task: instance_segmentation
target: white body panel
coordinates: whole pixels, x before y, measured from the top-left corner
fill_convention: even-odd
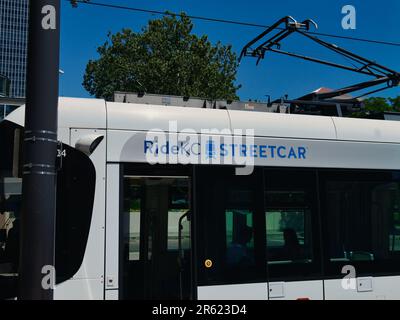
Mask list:
[[[333,141],[290,139],[257,137],[251,145],[262,146],[284,146],[288,150],[292,147],[298,148],[302,147],[306,149],[306,159],[291,158],[293,159],[266,156],[266,159],[259,156],[253,158],[255,166],[309,167],[332,168],[386,169],[399,169],[400,145],[393,143],[373,143],[346,141]],[[135,162],[146,163],[148,160],[144,151],[144,144],[147,138],[144,132],[108,130],[109,142],[109,146],[107,152],[107,161],[112,162]],[[184,158],[189,162],[195,164],[201,163],[201,155],[191,154],[190,157]],[[189,135],[194,145],[198,143],[198,137],[195,135]],[[177,135],[168,135],[169,140],[177,139]],[[206,135],[216,141],[221,137]],[[165,157],[166,161],[160,161],[160,163],[169,163],[169,158]],[[204,153],[206,146],[201,145],[201,149]],[[220,159],[224,162],[224,157]]]
[[[69,145],[70,143],[70,129],[68,128],[59,128],[58,131],[58,140],[65,144]]]
[[[92,99],[81,99],[61,98],[60,101],[61,108],[59,108],[59,127],[76,128],[81,128],[106,129],[106,104],[104,100]],[[70,112],[75,109],[78,112]]]
[[[119,288],[118,279],[119,281],[119,242],[120,202],[120,189],[119,191],[120,183],[120,168],[119,164],[107,164],[107,196],[106,231],[106,281],[105,283],[106,295],[109,290],[114,290]]]
[[[325,299],[328,300],[400,300],[400,276],[392,276],[390,277],[380,277],[370,278],[372,281],[372,286],[369,290],[365,291],[361,290],[358,288],[354,290],[352,289],[346,290],[342,288],[342,279],[334,280],[325,280]],[[359,287],[360,281],[359,283],[360,277],[357,282],[357,287]]]
[[[82,128],[105,129],[107,128],[106,119],[106,103],[104,100],[94,99],[70,98],[59,98],[58,119],[58,128]],[[22,126],[24,125],[25,106],[21,106],[5,118],[8,120],[16,123]]]
[[[198,287],[198,299],[201,300],[268,300],[268,283],[257,283],[255,284],[227,285],[220,286],[216,286]]]
[[[229,111],[230,116],[233,129],[239,129],[243,130],[250,129],[255,129],[255,136],[260,137],[279,137],[305,139],[317,139],[321,140],[336,139],[336,133],[334,124],[331,117],[297,115],[273,113],[257,113],[245,111]]]
[[[375,142],[396,143],[400,143],[400,131],[398,122],[394,121],[388,121],[364,119],[338,118],[334,118],[335,126],[337,130],[337,138],[340,140],[363,141]]]
[[[107,122],[108,129],[125,130],[146,131],[158,129],[168,132],[170,128],[171,121],[176,121],[178,126],[176,130],[181,131],[185,129],[190,129],[194,130],[198,133],[207,128],[213,129],[230,128],[229,116],[227,110],[219,110],[160,106],[153,106],[137,104],[115,103],[107,103],[108,124]],[[205,122],[200,120],[205,120]]]
[[[119,291],[117,290],[107,290],[105,293],[105,300],[110,300],[114,301],[119,300]]]
[[[324,295],[323,280],[317,280],[315,281],[301,281],[291,282],[269,283],[269,300],[298,300],[302,299],[309,300],[323,300]]]
[[[87,278],[85,279],[73,279],[65,282],[57,286],[54,291],[54,299],[57,300],[104,300],[104,282],[100,279],[93,279]]]

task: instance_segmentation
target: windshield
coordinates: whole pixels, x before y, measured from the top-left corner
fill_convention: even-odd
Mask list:
[[[6,298],[16,296],[16,286],[19,256],[19,222],[21,207],[21,194],[22,190],[21,167],[21,139],[23,132],[23,127],[5,120],[0,123],[0,283],[0,298]]]
[[[62,159],[59,163],[59,169],[57,175],[57,198],[55,260],[57,284],[65,281],[73,277],[82,265],[89,233],[92,215],[95,191],[96,173],[94,166],[90,158],[83,153],[65,144],[60,144]],[[23,128],[16,124],[5,120],[0,122],[0,299],[12,298],[17,296],[17,288],[20,241],[19,222],[21,213],[22,193],[22,146]]]

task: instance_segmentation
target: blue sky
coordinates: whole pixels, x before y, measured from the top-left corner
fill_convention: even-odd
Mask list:
[[[178,12],[185,11],[187,14],[270,25],[283,16],[290,15],[300,21],[310,17],[319,24],[319,32],[386,41],[400,42],[400,34],[398,24],[400,17],[400,0],[390,0],[375,1],[367,0],[328,1],[314,0],[283,0],[279,1],[259,0],[167,0],[94,0],[92,1],[156,10]],[[116,32],[124,28],[130,28],[136,32],[146,25],[148,20],[160,17],[155,15],[84,5],[80,4],[76,10],[66,1],[62,0],[61,68],[65,73],[61,75],[60,92],[61,96],[90,97],[82,86],[83,73],[88,60],[97,58],[96,48],[105,42],[108,31]],[[271,55],[256,68],[254,59],[245,59],[239,68],[237,83],[243,85],[238,94],[242,100],[253,99],[265,99],[265,95],[270,94],[275,99],[287,94],[292,98],[297,98],[322,86],[336,88],[370,79],[368,77],[284,56]],[[251,27],[214,23],[195,20],[195,33],[199,35],[207,34],[212,42],[220,41],[225,44],[232,44],[235,51],[239,53],[244,44],[260,33],[262,29]],[[322,38],[394,69],[400,71],[400,47],[387,46],[330,38]],[[333,58],[326,50],[315,46],[308,40],[297,35],[287,41],[282,49],[325,58]],[[340,24],[343,16],[341,12],[342,6],[352,4],[357,9],[357,30],[344,30]],[[385,96],[400,96],[400,88],[394,88],[379,94]],[[347,63],[340,57],[334,57],[336,62]]]

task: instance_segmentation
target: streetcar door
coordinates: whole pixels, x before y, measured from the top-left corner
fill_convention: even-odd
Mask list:
[[[323,300],[323,282],[322,278],[319,227],[317,176],[315,170],[303,169],[285,169],[269,168],[264,170],[264,209],[266,220],[267,253],[269,285],[269,300]]]
[[[188,177],[133,177],[125,176],[123,181],[124,195],[122,218],[122,253],[123,261],[122,298],[127,299],[170,299],[175,300],[190,299],[191,263],[190,223],[191,217],[189,195],[189,189],[190,181]]]
[[[198,166],[195,173],[196,189],[196,228],[197,286],[197,299],[202,300],[268,300],[268,294],[265,235],[265,215],[263,211],[263,203],[262,172],[259,168],[255,168],[253,174],[248,176],[237,175],[234,167],[224,167]]]

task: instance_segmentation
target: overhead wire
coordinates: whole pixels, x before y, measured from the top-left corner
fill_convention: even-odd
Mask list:
[[[76,5],[73,6],[77,6],[78,2],[80,4],[103,7],[115,9],[154,14],[162,15],[167,16],[176,16],[181,17],[185,16],[193,20],[198,20],[212,22],[217,23],[221,23],[244,26],[251,27],[264,28],[268,28],[271,26],[254,23],[216,18],[202,16],[192,15],[187,15],[165,11],[153,10],[141,8],[110,4],[103,3],[84,0],[65,0]],[[400,47],[400,43],[391,41],[386,41],[371,39],[362,38],[347,36],[337,35],[325,33],[308,31],[307,33],[320,36],[340,39],[384,45]],[[283,28],[276,28],[281,30]]]

